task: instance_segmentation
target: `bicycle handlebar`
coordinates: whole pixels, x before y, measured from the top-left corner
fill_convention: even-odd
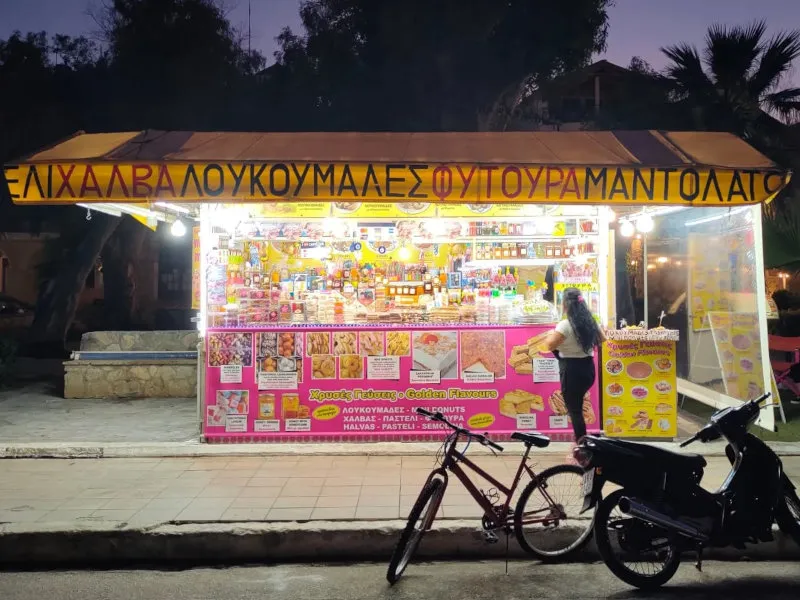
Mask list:
[[[504,448],[490,440],[485,434],[478,434],[466,429],[459,427],[448,421],[441,412],[432,412],[419,407],[415,409],[417,413],[427,417],[432,420],[441,422],[448,426],[459,434],[469,437],[482,445],[490,447],[500,452],[504,451]]]

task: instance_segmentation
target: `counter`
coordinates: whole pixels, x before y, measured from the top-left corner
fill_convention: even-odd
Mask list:
[[[677,402],[676,343],[678,339],[678,330],[658,329],[649,330],[633,329],[607,331],[602,354],[603,367],[601,371],[603,391],[603,424],[607,436],[674,439],[677,435]]]
[[[389,441],[430,441],[442,439],[442,424],[429,421],[413,412],[416,406],[444,413],[451,421],[476,430],[490,432],[496,440],[506,439],[515,431],[539,431],[560,439],[572,439],[571,427],[560,391],[557,366],[552,358],[539,356],[537,348],[553,325],[392,324],[388,325],[287,325],[283,326],[208,330],[204,433],[208,442]],[[599,431],[599,391],[596,385],[587,395],[584,410],[589,431]]]

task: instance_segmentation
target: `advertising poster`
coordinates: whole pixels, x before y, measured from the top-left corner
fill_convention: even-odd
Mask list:
[[[200,294],[201,284],[201,256],[200,233],[200,226],[192,227],[192,301],[191,308],[198,311],[201,307],[201,298]]]
[[[543,358],[539,347],[552,326],[453,326],[411,325],[403,327],[338,328],[329,326],[249,330],[211,329],[208,334],[209,358],[207,367],[205,436],[211,441],[275,441],[304,439],[415,440],[440,439],[443,426],[415,413],[417,407],[444,413],[453,423],[504,438],[516,431],[539,431],[560,439],[572,439],[571,425],[557,377],[544,377],[534,381],[534,361]],[[589,431],[600,431],[598,389],[593,387],[584,400],[584,413]],[[242,385],[223,383],[223,364],[242,365]],[[295,375],[296,388],[290,389],[283,380]],[[234,424],[227,423],[230,414],[237,416]]]
[[[745,313],[714,312],[708,315],[716,350],[722,371],[722,376],[726,394],[734,398],[744,401],[758,397],[764,393],[764,380],[761,362],[761,354],[758,315]]]
[[[677,436],[677,412],[676,343],[671,341],[609,340],[604,345],[602,372],[604,391],[604,430],[610,437],[673,438]]]
[[[719,248],[722,241],[718,236],[703,236],[696,234],[690,234],[688,240],[688,247],[690,264],[689,271],[689,307],[693,331],[709,330],[708,312],[729,310],[728,293],[730,289],[730,266],[725,255],[718,252],[708,252],[708,247]]]

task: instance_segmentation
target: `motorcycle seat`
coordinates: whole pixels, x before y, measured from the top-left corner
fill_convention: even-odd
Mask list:
[[[647,461],[661,465],[666,470],[695,471],[702,470],[707,464],[706,459],[701,455],[680,453],[643,443],[633,442],[617,439],[613,440],[603,439],[604,443],[609,443],[617,447],[621,450],[638,454]]]

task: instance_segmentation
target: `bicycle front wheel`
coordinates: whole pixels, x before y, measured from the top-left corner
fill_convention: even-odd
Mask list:
[[[401,577],[417,549],[424,535],[433,522],[445,489],[442,479],[432,479],[423,488],[409,515],[408,522],[392,555],[387,572],[387,581],[393,585]]]
[[[591,538],[593,529],[594,511],[580,514],[584,499],[582,486],[583,476],[583,469],[573,465],[560,465],[545,470],[524,489],[517,504],[514,516],[515,534],[520,545],[525,551],[543,561],[551,561],[565,558],[581,550]]]

